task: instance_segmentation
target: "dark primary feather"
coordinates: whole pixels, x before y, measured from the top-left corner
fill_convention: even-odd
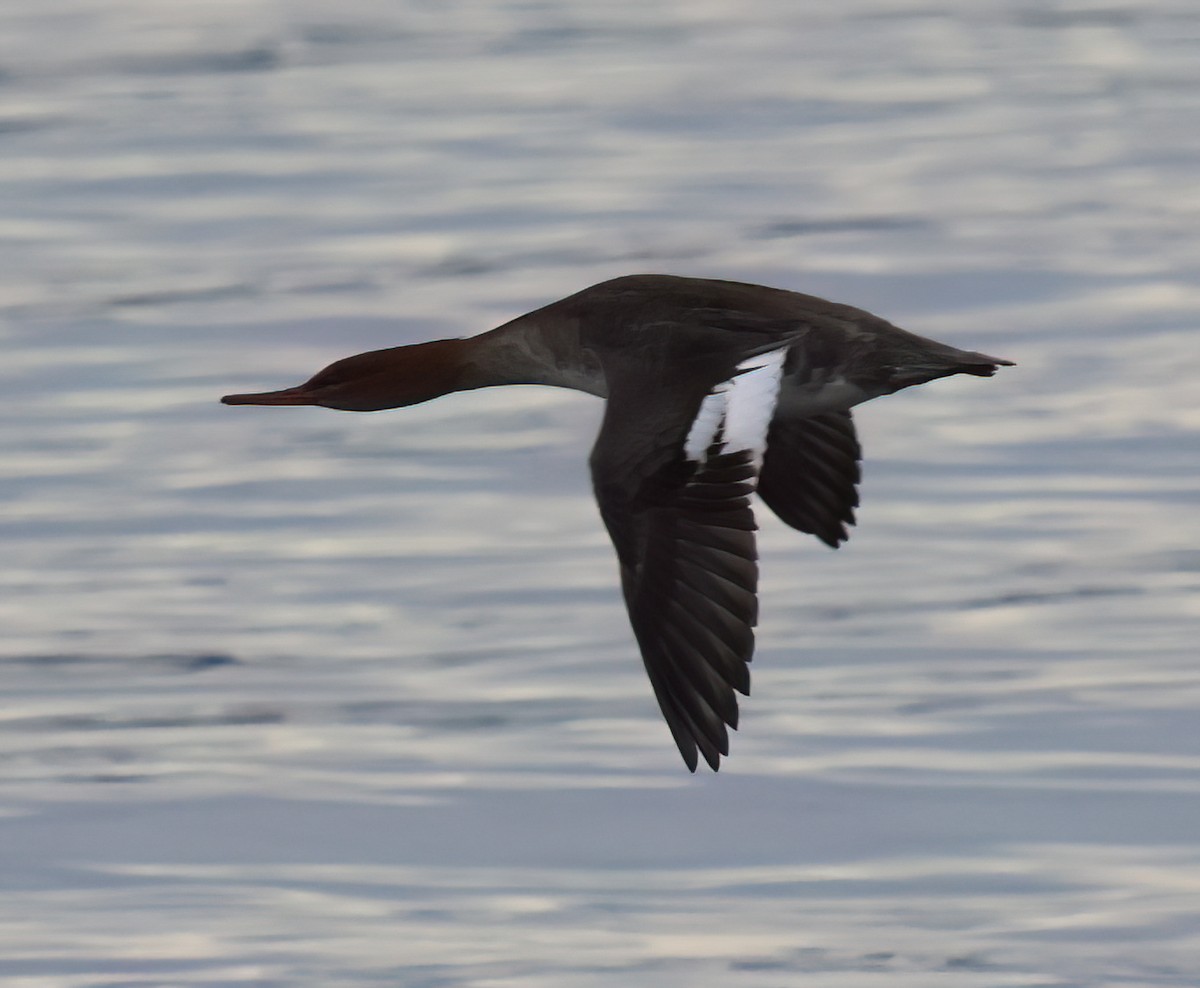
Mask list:
[[[835,411],[804,418],[785,418],[779,415],[772,421],[768,434],[768,444],[758,485],[758,494],[779,518],[791,527],[814,535],[833,548],[849,537],[846,526],[855,524],[854,508],[859,504],[857,485],[861,478],[859,464],[862,457],[850,411]]]
[[[688,767],[695,772],[698,752],[715,771],[721,755],[728,753],[728,727],[737,727],[738,711],[735,692],[749,693],[748,665],[754,649],[753,627],[757,619],[755,525],[750,500],[754,487],[755,466],[750,451],[724,454],[714,445],[707,460],[685,483],[630,504],[614,497],[611,489],[597,488],[601,512],[620,557],[623,590],[632,625],[654,693],[674,739]]]

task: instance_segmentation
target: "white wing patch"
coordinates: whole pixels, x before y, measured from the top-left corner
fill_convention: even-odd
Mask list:
[[[747,358],[739,364],[733,377],[717,386],[703,400],[686,439],[684,449],[685,455],[690,461],[702,462],[713,442],[720,441],[725,452],[752,450],[760,462],[765,451],[767,431],[778,401],[786,347]]]
[[[700,461],[716,437],[718,431],[722,426],[727,406],[726,390],[730,382],[724,382],[704,398],[686,439],[684,450],[686,458],[691,461]]]

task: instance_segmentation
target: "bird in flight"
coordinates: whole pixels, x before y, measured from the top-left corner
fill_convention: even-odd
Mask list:
[[[630,622],[658,704],[685,763],[694,773],[700,755],[715,772],[729,749],[728,729],[738,727],[737,692],[747,695],[757,613],[758,566],[751,495],[756,494],[786,524],[837,548],[854,522],[861,453],[850,409],[861,402],[953,374],[988,376],[1012,362],[956,348],[909,333],[866,311],[796,292],[738,282],[659,275],[632,275],[605,281],[471,338],[438,340],[363,353],[338,360],[295,388],[221,398],[227,405],[316,406],[353,411],[373,411],[417,404],[453,392],[500,385],[539,384],[583,391],[607,399],[603,422],[589,460],[598,508],[615,548]]]

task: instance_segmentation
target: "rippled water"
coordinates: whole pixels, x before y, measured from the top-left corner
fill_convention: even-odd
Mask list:
[[[1198,163],[1200,150],[1200,19],[1190,2],[1064,3],[715,0],[685,3],[204,3],[15,0],[0,7],[0,375],[0,628],[0,979],[15,986],[214,985],[594,986],[1193,986],[1200,968],[1200,631]],[[763,517],[763,614],[753,696],[720,776],[684,772],[644,680],[619,599],[614,561],[589,495],[585,456],[601,410],[594,398],[529,388],[476,392],[381,416],[219,407],[218,394],[292,384],[347,352],[479,330],[608,276],[644,270],[755,280],[852,301],[934,337],[1018,361],[993,380],[946,380],[860,409],[867,461],[860,527],[837,554]]]

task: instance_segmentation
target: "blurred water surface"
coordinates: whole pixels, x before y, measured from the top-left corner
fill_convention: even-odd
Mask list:
[[[600,986],[1194,986],[1200,965],[1200,668],[1195,657],[1199,600],[1200,21],[1191,0],[1096,3],[720,0],[672,2],[200,2],[15,0],[0,7],[0,538],[0,677],[0,979],[15,986],[210,985]],[[656,713],[620,604],[614,561],[591,500],[585,462],[601,403],[537,388],[475,392],[380,416],[219,407],[218,394],[294,384],[334,358],[364,349],[479,331],[603,278],[639,270],[768,282],[864,305],[916,331],[1019,362],[992,380],[947,380],[860,409],[866,464],[860,527],[837,554],[763,516],[763,607],[753,695],[721,775],[687,776]]]

